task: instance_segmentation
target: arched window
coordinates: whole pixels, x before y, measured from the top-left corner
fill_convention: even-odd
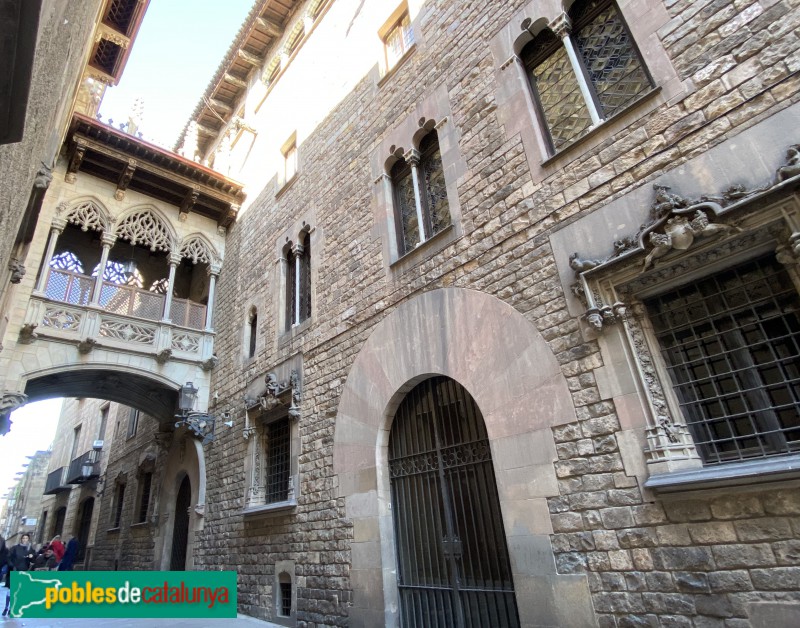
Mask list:
[[[258,320],[257,311],[254,306],[250,311],[248,318],[246,337],[247,354],[248,358],[254,358],[256,351]]]
[[[289,244],[286,248],[285,317],[286,323],[285,327],[286,331],[308,319],[311,314],[311,261],[310,234],[305,230],[301,235],[297,244]]]
[[[418,150],[409,151],[404,158],[397,161],[392,167],[390,174],[394,191],[395,213],[399,253],[403,255],[450,225],[451,221],[440,148],[435,130],[427,134],[422,140]]]
[[[520,56],[527,71],[546,136],[552,152],[560,150],[601,122],[610,118],[627,107],[653,88],[653,84],[632,38],[615,2],[608,0],[578,0],[571,6],[566,19],[559,21],[556,33],[549,29],[544,29],[521,51]]]

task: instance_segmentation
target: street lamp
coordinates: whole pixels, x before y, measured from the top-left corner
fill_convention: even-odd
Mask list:
[[[175,424],[175,428],[185,426],[196,437],[202,439],[202,444],[206,444],[214,439],[214,433],[217,417],[206,412],[193,411],[197,396],[198,390],[191,381],[180,387],[178,405],[181,413],[174,416],[179,419]],[[230,413],[226,412],[219,415],[229,427]]]

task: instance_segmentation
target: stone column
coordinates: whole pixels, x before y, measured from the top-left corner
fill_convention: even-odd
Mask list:
[[[292,322],[292,326],[299,324],[300,320],[300,289],[301,285],[300,281],[301,269],[301,258],[304,252],[304,248],[302,244],[296,243],[293,247],[292,251],[294,255],[295,267],[294,279],[295,283],[294,297],[295,301],[294,315],[294,319]]]
[[[60,218],[56,218],[52,221],[47,247],[43,261],[43,266],[34,292],[40,293],[44,292],[49,274],[50,264],[54,253],[58,238],[66,226],[66,221]]]
[[[580,90],[585,102],[594,127],[601,122],[602,118],[598,110],[587,81],[582,64],[578,61],[578,54],[573,42],[570,37],[571,29],[572,25],[569,17],[566,13],[562,13],[547,26],[561,39],[566,51]]]
[[[101,295],[104,273],[108,260],[110,250],[116,240],[116,235],[113,233],[104,232],[102,238],[102,250],[101,259],[98,267],[98,271],[90,304],[94,306],[98,306]]]
[[[207,307],[205,327],[205,331],[209,332],[213,331],[213,312],[215,296],[215,286],[217,277],[221,269],[218,264],[210,264],[208,268],[209,280],[209,291],[207,303]]]
[[[171,310],[172,296],[174,289],[175,276],[177,267],[181,260],[181,256],[179,253],[171,252],[169,256],[169,274],[162,322],[167,323],[171,323]]]
[[[422,191],[420,187],[419,172],[418,173],[421,155],[416,149],[412,149],[406,153],[405,158],[411,167],[412,181],[414,189],[416,213],[418,222],[419,243],[426,241],[428,236],[425,231],[425,226],[423,218],[422,199]]]

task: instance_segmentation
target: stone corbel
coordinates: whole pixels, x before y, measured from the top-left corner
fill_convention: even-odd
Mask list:
[[[43,162],[41,162],[41,166],[38,171],[34,179],[33,186],[35,189],[42,190],[47,190],[52,180],[52,169]]]
[[[137,161],[134,159],[128,159],[128,161],[118,180],[114,196],[117,201],[124,201],[125,193],[131,181],[137,167]]]
[[[8,263],[8,268],[11,272],[9,281],[13,284],[19,284],[26,273],[26,270],[24,265],[21,261],[14,257],[11,257]]]
[[[30,344],[34,342],[38,337],[38,335],[35,331],[38,325],[35,323],[27,323],[21,326],[18,340],[19,344]]]
[[[5,391],[0,398],[0,435],[7,433],[11,427],[10,415],[13,411],[27,403],[27,395],[19,392]]]
[[[73,183],[76,181],[77,173],[85,155],[86,150],[88,146],[84,139],[78,138],[75,142],[70,156],[65,177],[65,181],[68,183]]]
[[[182,201],[179,212],[179,219],[182,223],[186,221],[190,212],[199,198],[199,190],[193,188],[193,189],[188,190]]]
[[[92,338],[86,338],[81,341],[77,345],[79,353],[84,355],[90,353],[99,344],[98,341]]]

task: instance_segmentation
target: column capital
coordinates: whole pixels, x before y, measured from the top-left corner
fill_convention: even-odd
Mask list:
[[[293,254],[297,257],[301,257],[303,255],[304,251],[304,246],[300,243],[298,242],[293,244],[291,249]]]
[[[421,157],[421,153],[416,149],[413,148],[406,151],[404,155],[405,160],[413,167],[419,166]]]
[[[111,247],[116,243],[117,237],[115,233],[111,232],[103,232],[101,239],[102,246],[106,246]]]
[[[559,38],[563,39],[567,37],[571,34],[572,26],[572,22],[570,18],[566,13],[563,12],[547,25]]]
[[[59,234],[63,232],[68,222],[64,219],[59,217],[54,217],[51,223],[51,231],[57,231]]]
[[[221,266],[222,266],[221,262],[213,262],[207,266],[207,273],[209,276],[218,277],[221,271]]]
[[[180,264],[182,256],[179,252],[171,251],[168,257],[168,264],[171,266],[176,266]]]

